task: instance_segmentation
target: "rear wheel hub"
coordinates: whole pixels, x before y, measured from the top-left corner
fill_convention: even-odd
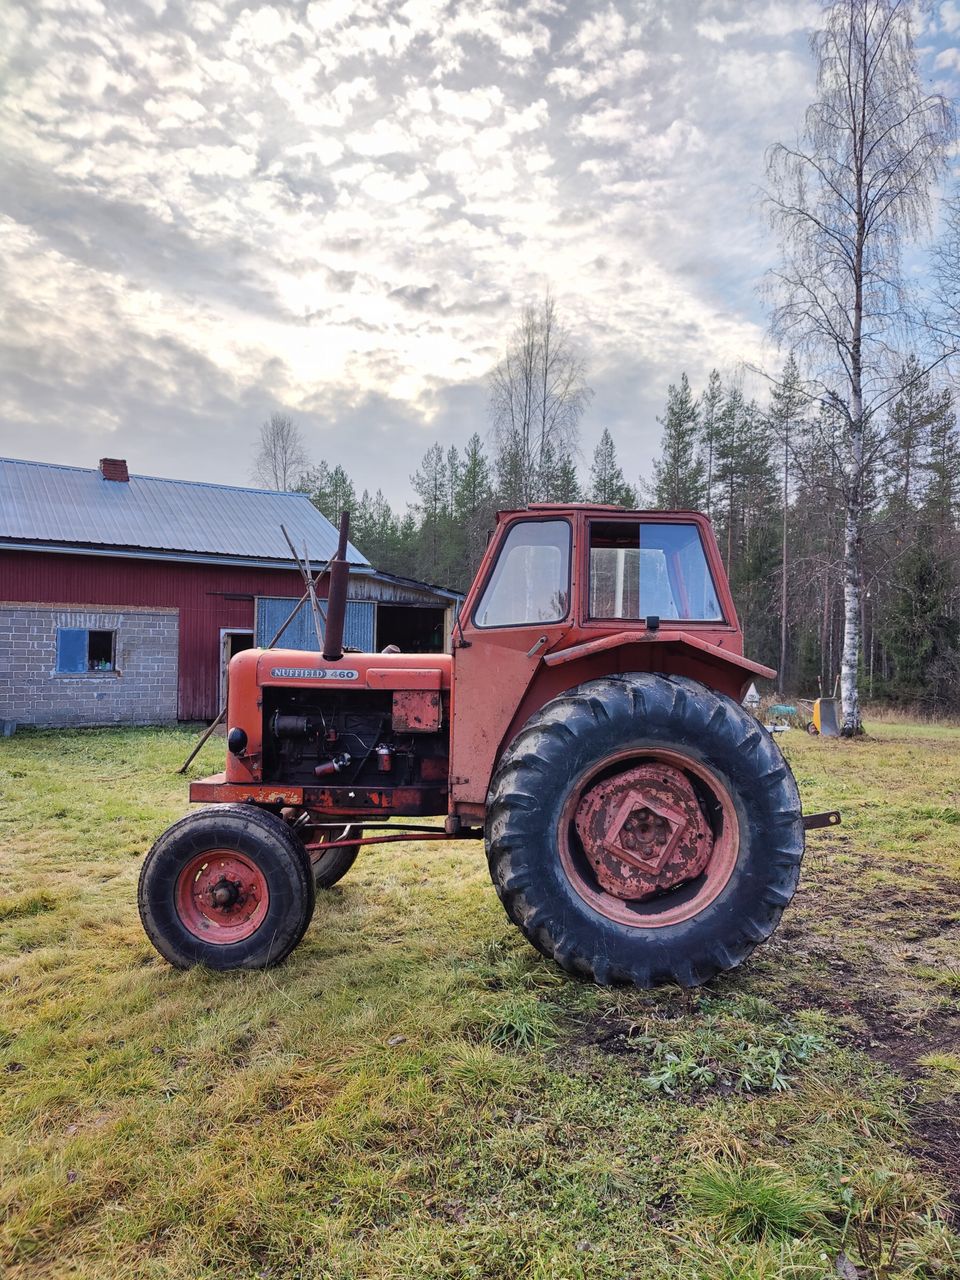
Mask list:
[[[633,901],[672,889],[698,876],[707,867],[713,853],[714,839],[691,783],[683,772],[668,763],[642,764],[585,790],[574,814],[575,826],[587,858],[602,889],[620,899]]]

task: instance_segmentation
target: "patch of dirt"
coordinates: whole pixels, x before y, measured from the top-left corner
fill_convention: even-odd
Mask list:
[[[869,1055],[882,1061],[909,1080],[924,1074],[917,1065],[918,1058],[934,1052],[955,1052],[960,1046],[960,1018],[954,1013],[934,1014],[925,1019],[922,1025],[909,1025],[897,1019],[894,1010],[874,1002],[857,1000],[854,1005],[857,1015],[867,1028],[866,1036],[852,1036],[853,1043]]]
[[[815,988],[799,984],[790,989],[779,1003],[788,1013],[807,1009],[821,1009],[845,1025],[840,1038],[911,1080],[923,1073],[917,1066],[917,1058],[938,1051],[950,1052],[960,1050],[960,1013],[952,1011],[931,1012],[921,1020],[899,1017],[894,1003],[895,983],[890,984],[891,998],[884,999],[882,981],[880,992],[865,993],[856,986],[858,971],[845,962],[834,970],[843,983]],[[869,976],[874,980],[883,973],[879,970]]]
[[[955,1222],[960,1222],[960,1097],[953,1095],[945,1099],[919,1105],[914,1110],[911,1122],[914,1138],[908,1149],[918,1160],[932,1169],[946,1187],[948,1204]]]
[[[857,1025],[840,1034],[847,1042],[912,1083],[927,1074],[917,1059],[936,1052],[950,1053],[960,1051],[960,1014],[952,1011],[930,1013],[921,1024],[899,1017],[891,1002],[884,1003],[882,995],[860,993],[853,987],[814,990],[798,987],[793,989],[788,1004],[794,1010],[807,1007],[824,1009],[833,1016]],[[947,1202],[955,1222],[960,1223],[960,1097],[950,1096],[944,1099],[912,1106],[909,1111],[911,1134],[908,1150],[947,1189]]]

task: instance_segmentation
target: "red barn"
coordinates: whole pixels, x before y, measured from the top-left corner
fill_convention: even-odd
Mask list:
[[[332,555],[337,541],[335,528],[303,495],[130,475],[124,460],[104,459],[95,470],[0,458],[0,721],[34,725],[138,724],[213,718],[221,704],[226,661],[241,648],[268,643],[304,590],[280,527],[285,526],[298,550],[305,546],[315,569]],[[363,650],[395,641],[407,649],[444,647],[456,594],[376,572],[362,554],[350,544],[351,582],[345,641]],[[284,644],[316,648],[311,619],[303,610],[283,635]]]

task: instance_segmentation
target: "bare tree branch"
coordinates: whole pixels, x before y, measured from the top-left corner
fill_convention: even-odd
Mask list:
[[[265,487],[282,491],[292,490],[300,480],[308,466],[309,460],[300,430],[289,416],[275,411],[260,427],[258,445],[251,476]]]
[[[771,277],[773,332],[803,352],[826,408],[816,424],[825,454],[833,458],[845,505],[844,570],[843,726],[846,733],[861,732],[857,672],[860,650],[865,493],[869,477],[885,451],[879,413],[897,393],[896,337],[909,337],[918,330],[900,265],[905,240],[929,226],[932,194],[944,174],[956,126],[951,107],[941,96],[921,93],[908,0],[832,0],[812,44],[818,67],[818,98],[807,110],[803,135],[795,146],[776,145],[768,152],[768,212],[781,240],[783,264]],[[941,325],[960,322],[960,310],[942,288]],[[960,232],[955,263],[960,268]]]

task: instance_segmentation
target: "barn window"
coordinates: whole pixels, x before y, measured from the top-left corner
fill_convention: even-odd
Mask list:
[[[64,673],[110,672],[115,670],[115,632],[107,630],[93,630],[77,628],[59,628],[57,634],[57,672]]]

